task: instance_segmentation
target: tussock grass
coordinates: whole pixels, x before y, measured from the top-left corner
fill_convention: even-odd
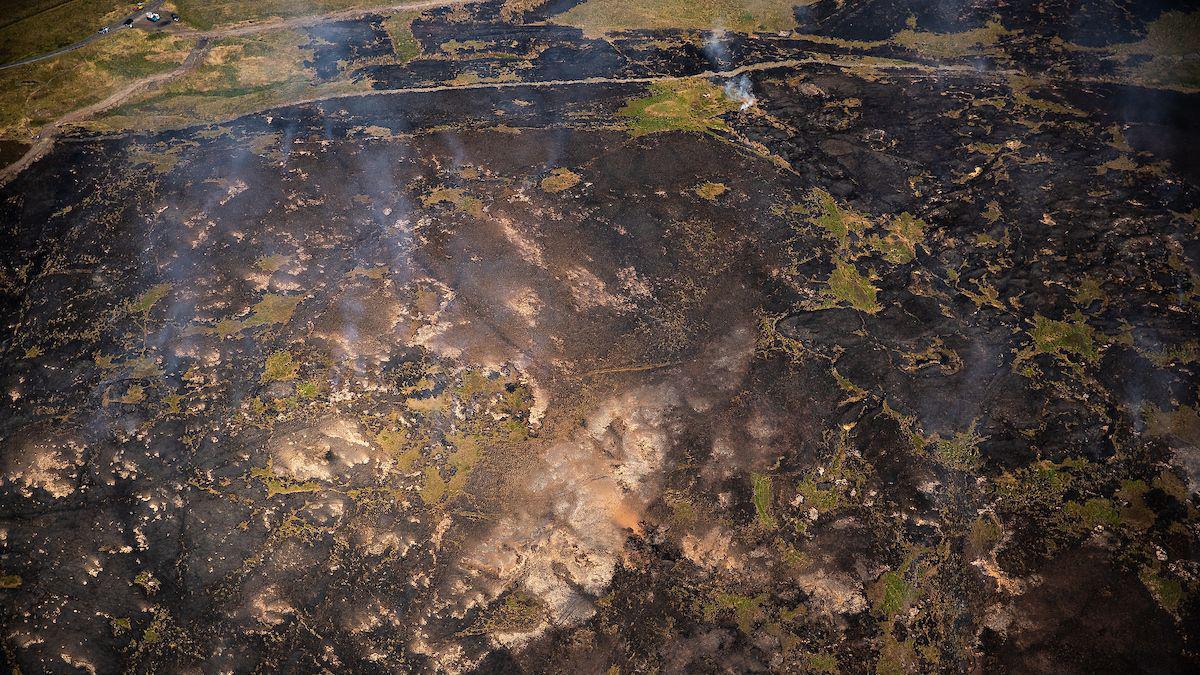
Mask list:
[[[588,36],[595,36],[610,32],[640,29],[723,29],[741,32],[776,32],[795,28],[794,6],[811,4],[811,0],[587,0],[555,18],[556,22],[581,28]]]

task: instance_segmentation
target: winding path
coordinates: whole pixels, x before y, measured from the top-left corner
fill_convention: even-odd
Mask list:
[[[35,137],[33,143],[21,158],[0,170],[0,186],[6,183],[46,153],[53,145],[65,126],[81,121],[121,103],[132,96],[178,76],[194,67],[208,50],[209,42],[208,38],[200,38],[182,63],[173,70],[146,77],[129,84],[100,101],[70,112],[44,127]]]
[[[807,65],[824,65],[842,68],[868,67],[880,70],[908,71],[907,75],[913,77],[938,77],[946,74],[981,75],[972,65],[942,65],[936,66],[907,62],[896,62],[867,64],[853,59],[815,57],[768,61],[745,64],[728,70],[710,70],[688,75],[658,75],[619,77],[600,76],[576,79],[486,82],[429,85],[335,94],[285,102],[282,107],[317,103],[325,101],[383,95],[432,93],[465,90],[545,88],[613,84],[648,84],[697,78],[732,78],[746,73],[783,68],[794,68]],[[0,170],[0,186],[6,183],[47,152],[64,127],[115,106],[132,96],[158,84],[176,77],[191,69],[207,51],[210,37],[202,36],[183,63],[171,71],[151,76],[130,84],[101,101],[67,114],[47,126],[36,136],[34,145],[16,162]],[[990,76],[1020,75],[1020,71],[996,70],[985,73]]]
[[[273,30],[305,27],[335,21],[351,19],[374,13],[429,9],[444,6],[462,5],[475,0],[425,0],[420,1],[351,9],[323,14],[309,15],[287,19],[275,19],[205,31],[187,28],[170,31],[175,35],[182,37],[192,37],[214,39],[225,37],[248,35]],[[108,26],[109,33],[93,33],[86,38],[70,45],[48,52],[0,65],[0,71],[53,58],[79,49],[93,42],[106,37],[121,28],[125,20],[138,17],[161,7],[166,0],[153,0],[142,9],[125,16]]]
[[[196,38],[196,43],[182,63],[172,70],[143,78],[128,84],[100,101],[70,112],[48,124],[34,137],[32,145],[20,159],[0,170],[0,186],[6,183],[46,153],[67,127],[120,104],[131,97],[182,75],[196,66],[207,52],[212,41],[223,37],[248,35],[271,30],[305,27],[377,13],[426,9],[464,4],[475,0],[419,0],[419,1],[345,10],[324,14],[246,24],[207,31],[188,29],[171,31],[177,36]],[[543,88],[612,84],[644,84],[694,78],[733,78],[745,73],[780,68],[794,68],[807,65],[823,65],[841,68],[865,68],[904,72],[911,77],[938,77],[946,74],[997,77],[1023,74],[1012,70],[978,71],[974,66],[954,64],[932,65],[904,61],[884,62],[865,62],[860,59],[814,55],[803,58],[752,63],[725,70],[710,70],[688,75],[656,75],[621,77],[595,77],[572,79],[437,84],[336,94],[285,102],[286,106],[309,104],[330,100],[394,94],[416,94],[463,90]],[[95,35],[82,43],[25,61],[40,60],[75,49],[102,36]],[[164,3],[159,0],[141,11],[151,10]]]

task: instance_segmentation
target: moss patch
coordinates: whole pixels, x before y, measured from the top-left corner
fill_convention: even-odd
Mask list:
[[[1030,332],[1036,352],[1057,355],[1068,360],[1081,360],[1085,362],[1095,362],[1100,358],[1094,339],[1095,330],[1085,323],[1081,315],[1077,315],[1070,321],[1052,320],[1037,313],[1034,326]]]
[[[299,365],[288,351],[278,351],[269,355],[265,362],[264,370],[260,378],[260,382],[283,381],[295,379],[299,370]]]
[[[835,267],[827,281],[827,293],[831,306],[845,305],[869,314],[873,314],[879,311],[881,307],[877,299],[878,290],[874,285],[869,277],[860,272],[857,267],[850,263],[840,259],[835,262]]]
[[[759,523],[765,527],[773,529],[778,524],[772,513],[772,482],[769,476],[758,473],[751,473],[751,481],[753,494],[752,498]]]

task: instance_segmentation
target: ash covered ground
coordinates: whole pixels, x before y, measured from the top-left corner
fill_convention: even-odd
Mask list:
[[[381,13],[305,27],[304,69],[366,86],[208,123],[149,130],[72,129],[0,189],[0,614],[4,661],[18,672],[465,672],[498,673],[915,672],[1176,673],[1200,666],[1200,402],[1200,124],[1194,49],[1154,56],[1110,46],[1165,39],[1162,20],[1196,23],[1188,3],[864,1],[797,6],[792,31],[632,30],[601,36],[553,20],[581,3],[486,3],[426,9],[410,23],[420,54],[400,64]]]

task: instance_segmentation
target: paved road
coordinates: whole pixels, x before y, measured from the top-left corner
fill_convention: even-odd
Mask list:
[[[77,42],[52,51],[26,58],[13,62],[0,65],[0,70],[11,68],[52,58],[80,48],[104,36],[98,32],[93,32],[87,37]],[[124,21],[130,18],[136,19],[149,12],[156,11],[164,4],[165,0],[155,0],[147,3],[142,10],[133,11],[108,25],[110,31],[121,29]],[[97,27],[97,31],[101,30]]]

